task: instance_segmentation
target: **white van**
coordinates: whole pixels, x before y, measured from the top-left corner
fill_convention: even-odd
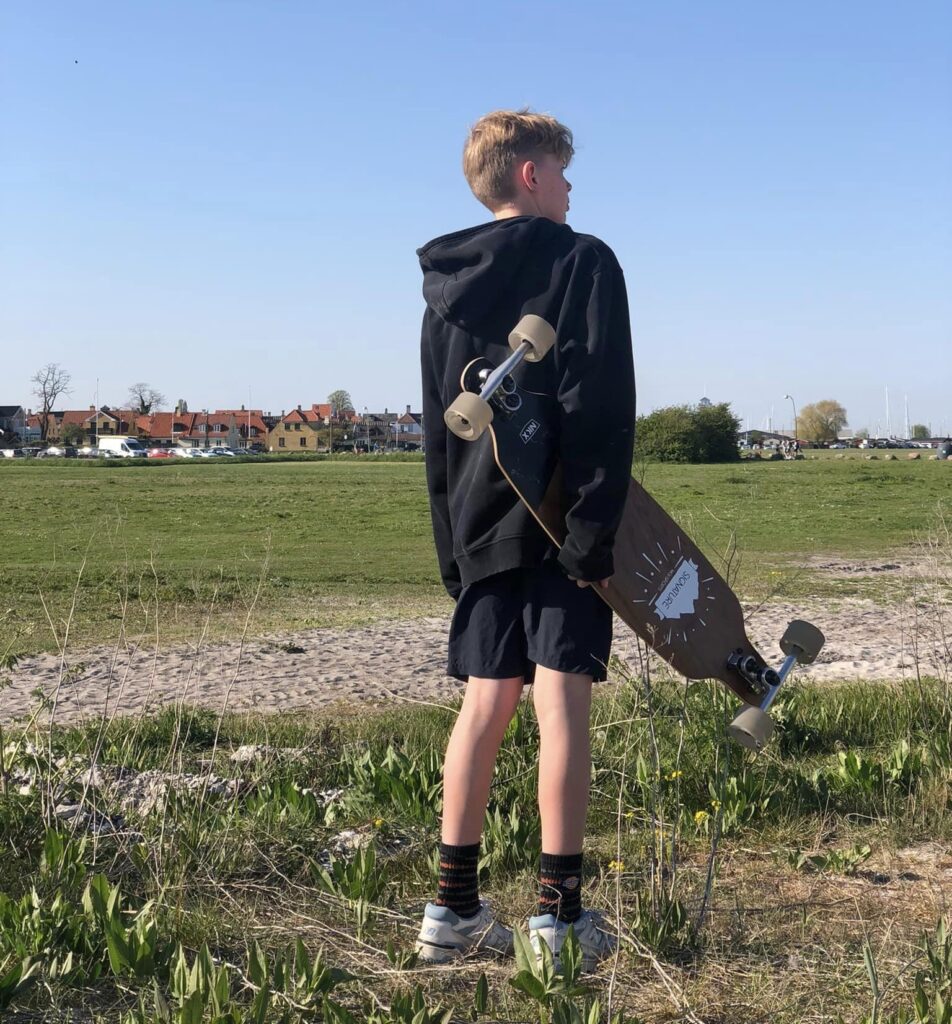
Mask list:
[[[135,437],[99,437],[99,452],[110,452],[121,457],[132,458],[147,458],[147,450]]]

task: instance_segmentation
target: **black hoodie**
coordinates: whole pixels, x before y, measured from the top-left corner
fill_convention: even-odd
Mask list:
[[[426,442],[426,469],[435,539],[442,580],[454,599],[465,585],[510,568],[535,566],[555,554],[550,541],[498,471],[488,436],[473,443],[456,438],[444,425],[443,412],[459,393],[462,370],[473,359],[483,356],[498,366],[509,354],[508,334],[525,313],[540,315],[556,328],[557,342],[548,356],[536,364],[524,363],[516,373],[525,389],[557,395],[561,406],[560,453],[566,496],[566,539],[557,561],[574,578],[592,582],[613,574],[612,548],[630,477],[635,418],[635,392],[628,304],[623,273],[611,249],[601,241],[543,217],[517,217],[492,222],[435,239],[417,251],[424,274],[423,293],[427,303],[422,330],[423,418]]]

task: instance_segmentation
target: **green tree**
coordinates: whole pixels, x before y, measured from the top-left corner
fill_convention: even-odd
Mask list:
[[[837,439],[839,431],[845,427],[847,422],[847,413],[843,406],[834,400],[822,400],[806,406],[800,411],[798,423],[799,437],[820,443],[830,443]]]
[[[922,424],[916,424],[912,426],[911,433],[912,439],[920,440],[925,439],[930,437],[930,432],[927,426]]]
[[[700,406],[693,412],[697,449],[694,461],[704,463],[718,463],[735,461],[739,458],[738,443],[739,420],[731,411],[728,402]]]
[[[80,425],[75,423],[69,423],[64,425],[61,431],[60,439],[63,444],[75,446],[85,444],[87,437],[86,433]]]
[[[677,462],[721,462],[734,461],[739,458],[738,445],[739,422],[726,402],[695,407],[684,405],[661,408],[637,419],[635,451],[639,457],[654,461]]]
[[[639,457],[651,461],[674,462],[695,462],[696,448],[694,426],[691,407],[683,405],[660,408],[637,418],[636,429],[635,452]]]

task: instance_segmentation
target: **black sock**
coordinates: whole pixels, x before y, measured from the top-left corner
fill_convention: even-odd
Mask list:
[[[440,866],[436,904],[448,907],[461,917],[473,917],[479,910],[478,865],[480,843],[458,846],[441,843],[439,849]]]
[[[543,852],[540,857],[539,914],[554,914],[559,921],[575,922],[581,914],[582,853],[570,855],[552,855]]]

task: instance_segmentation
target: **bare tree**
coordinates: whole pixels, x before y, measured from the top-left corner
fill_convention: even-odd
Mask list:
[[[60,396],[70,393],[71,376],[57,364],[51,363],[37,371],[31,379],[34,386],[33,393],[40,402],[41,439],[45,442],[48,437],[50,416],[54,406]]]
[[[343,412],[354,411],[351,397],[346,390],[336,390],[327,396],[327,400],[331,407],[331,414],[332,418],[339,418]]]
[[[164,395],[146,382],[137,382],[128,389],[128,399],[131,409],[141,415],[147,415],[156,408],[164,404],[166,400]]]

